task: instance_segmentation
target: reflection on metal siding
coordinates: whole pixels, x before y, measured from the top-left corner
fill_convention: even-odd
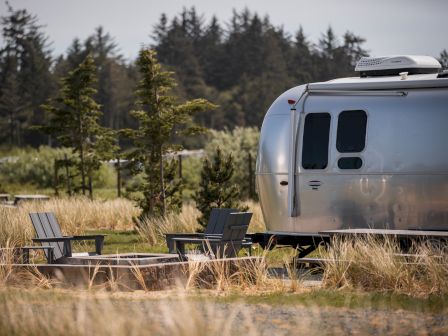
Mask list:
[[[268,113],[262,127],[257,168],[257,182],[261,204],[268,230],[283,232],[315,232],[332,229],[369,227],[376,228],[407,229],[448,230],[448,89],[409,89],[406,96],[365,96],[309,95],[305,107],[305,113],[326,112],[331,113],[330,149],[328,167],[322,171],[300,169],[302,155],[297,155],[298,179],[297,188],[300,216],[291,218],[287,214],[288,185],[279,183],[288,179],[289,141],[289,114]],[[365,148],[359,153],[339,153],[336,149],[336,134],[338,115],[345,110],[364,110],[367,115],[367,124]],[[337,162],[344,157],[360,158],[352,164],[356,169],[340,169]],[[299,149],[303,138],[303,123],[298,135]],[[280,106],[278,102],[270,108],[276,111]]]

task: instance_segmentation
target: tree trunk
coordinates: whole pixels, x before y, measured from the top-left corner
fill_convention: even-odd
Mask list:
[[[84,196],[86,193],[85,169],[84,164],[84,157],[83,146],[81,142],[80,150],[80,154],[79,152],[80,158],[80,165],[82,184],[82,192]]]
[[[84,150],[83,145],[84,141],[83,136],[83,125],[81,113],[79,109],[77,110],[78,116],[78,123],[79,131],[78,129],[79,135],[79,142],[78,144],[80,149],[79,154],[80,159],[80,163],[82,190],[82,194],[85,195],[86,193],[86,178],[85,173],[84,154]],[[77,106],[79,106],[79,100],[78,102]]]
[[[162,215],[165,216],[166,214],[166,201],[165,197],[164,178],[164,170],[163,163],[162,146],[160,146],[159,152],[160,156],[159,173],[160,184],[161,188],[162,208]]]
[[[89,197],[92,201],[93,199],[93,186],[92,181],[91,172],[89,172],[88,177],[88,183]]]
[[[66,173],[67,187],[67,191],[69,196],[72,196],[71,184],[69,170],[69,166],[67,154],[64,154],[64,160]]]

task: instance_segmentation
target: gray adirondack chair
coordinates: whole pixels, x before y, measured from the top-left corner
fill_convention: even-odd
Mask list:
[[[206,227],[204,233],[169,233],[165,234],[166,241],[169,253],[177,253],[175,248],[173,238],[202,238],[207,236],[216,235],[222,235],[224,230],[224,225],[229,214],[233,212],[238,212],[238,209],[226,208],[213,208],[210,214],[210,216]]]
[[[245,237],[252,215],[252,213],[246,212],[239,212],[235,213],[230,213],[227,217],[224,226],[223,235],[212,235],[200,237],[174,237],[172,240],[175,248],[181,258],[186,258],[185,253],[185,245],[188,244],[200,245],[206,251],[210,251],[215,258],[225,257],[227,258],[236,257],[243,244]]]
[[[29,250],[39,248],[44,249],[44,250],[48,263],[64,263],[66,259],[73,256],[90,255],[101,255],[105,235],[72,236],[63,236],[61,230],[54,213],[47,212],[43,213],[31,213],[29,214],[37,236],[38,237],[33,239],[33,242],[41,243],[42,247],[22,247],[24,264],[29,262]],[[72,253],[72,241],[82,241],[84,240],[95,240],[95,252],[83,253]]]

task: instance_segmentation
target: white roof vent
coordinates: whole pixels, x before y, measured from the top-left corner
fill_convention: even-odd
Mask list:
[[[371,57],[362,57],[357,64],[354,71],[360,72],[360,77],[373,76],[397,75],[402,72],[408,72],[408,74],[418,74],[437,73],[441,69],[441,65],[434,57],[428,56],[420,56],[405,55],[401,56]]]

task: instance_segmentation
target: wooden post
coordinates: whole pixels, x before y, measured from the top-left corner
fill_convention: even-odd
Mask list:
[[[58,177],[58,171],[59,167],[58,166],[59,164],[57,159],[55,159],[54,162],[54,186],[55,196],[59,196],[58,187],[58,182],[59,184]]]
[[[117,181],[117,197],[120,198],[121,196],[121,174],[120,159],[121,158],[117,157],[116,162]]]
[[[89,197],[92,201],[93,199],[93,192],[92,177],[90,172],[89,171],[88,178],[88,183]]]
[[[248,162],[249,180],[249,198],[251,199],[255,198],[253,196],[253,180],[252,163],[252,157],[250,152],[248,152]]]
[[[67,154],[64,154],[64,160],[66,172],[67,186],[67,191],[69,196],[72,196],[71,184],[69,170],[69,160],[68,162]]]

